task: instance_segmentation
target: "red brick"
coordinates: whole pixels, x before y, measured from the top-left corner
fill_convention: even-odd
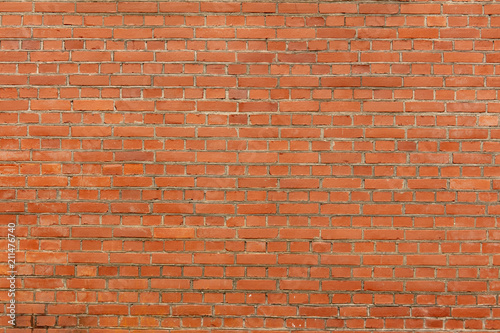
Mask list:
[[[271,2],[269,3],[249,3],[246,2],[242,3],[242,12],[247,13],[275,13],[276,11],[276,4]]]
[[[417,39],[424,38],[437,38],[439,34],[439,30],[438,29],[430,28],[399,28],[398,31],[398,37],[402,39],[407,38],[419,38]]]
[[[403,283],[398,281],[366,281],[365,284],[365,290],[374,291],[392,291],[396,292],[398,291],[402,291],[403,287]],[[380,315],[384,313],[388,314],[388,312],[382,311],[378,311],[376,312]],[[404,311],[406,314],[406,310],[401,309],[398,311]],[[396,309],[398,308],[393,308]]]
[[[153,2],[122,2],[118,3],[118,11],[121,12],[126,12],[143,13],[153,13],[158,11],[158,4]]]
[[[176,12],[180,13],[189,12],[198,12],[199,10],[199,4],[197,3],[175,2],[172,2],[168,1],[170,2],[163,2],[159,3],[159,8],[160,12]]]
[[[399,6],[395,4],[377,4],[373,3],[375,4],[360,4],[359,7],[359,13],[362,14],[394,14],[399,12]]]
[[[76,10],[77,12],[88,13],[112,13],[117,11],[117,7],[115,3],[76,3]]]
[[[408,281],[406,284],[406,290],[409,292],[416,292],[420,291],[431,292],[443,292],[445,289],[445,285],[443,282],[433,281]],[[449,309],[443,308],[430,309],[426,308],[413,308],[412,311],[412,315],[419,317],[434,317],[449,316]]]
[[[74,12],[75,7],[75,3],[67,3],[47,2],[40,2],[34,4],[35,12],[52,12],[50,13],[59,12]],[[30,10],[28,11],[31,11],[31,7]]]
[[[275,290],[276,288],[276,281],[270,280],[253,280],[249,279],[251,280],[241,280],[237,281],[237,289],[240,290]]]
[[[419,4],[413,3],[409,4],[401,4],[401,13],[404,14],[423,14],[427,15],[432,14],[440,14],[441,12],[441,8],[440,4]]]
[[[184,316],[188,315],[193,316],[199,315],[197,316],[204,315],[210,315],[212,312],[211,307],[207,305],[178,305],[172,307],[172,315],[177,316]]]
[[[32,8],[32,5],[28,3],[24,2],[9,2],[5,3],[0,4],[0,11],[3,12],[31,12]]]
[[[214,2],[210,3],[206,3],[202,2],[201,5],[200,10],[204,12],[239,12],[241,4],[237,3]]]

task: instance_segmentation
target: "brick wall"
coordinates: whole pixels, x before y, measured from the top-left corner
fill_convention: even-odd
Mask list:
[[[500,5],[493,2],[411,1],[324,1],[316,2],[96,2],[5,2],[0,4],[0,202],[2,274],[7,274],[7,224],[15,222],[17,240],[17,329],[2,332],[192,332],[349,332],[496,331],[500,329],[499,291],[500,233],[498,226],[500,180],[499,77]],[[2,278],[2,310],[6,311],[8,281]],[[2,315],[0,326],[9,328],[8,318]]]

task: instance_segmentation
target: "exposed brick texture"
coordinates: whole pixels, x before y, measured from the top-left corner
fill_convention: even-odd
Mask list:
[[[232,332],[499,332],[500,194],[499,70],[500,6],[493,1],[420,1],[212,2],[0,2],[0,240],[2,277],[7,273],[7,223],[17,224],[17,328],[9,328],[7,316],[0,317],[1,332]],[[2,311],[6,311],[8,282],[1,278]]]

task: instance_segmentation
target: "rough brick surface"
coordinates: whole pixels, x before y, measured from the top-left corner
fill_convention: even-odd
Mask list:
[[[7,223],[17,223],[17,328],[8,328],[7,317],[0,318],[1,332],[232,332],[361,332],[496,331],[500,330],[499,291],[500,240],[498,191],[500,187],[499,70],[500,5],[490,1],[423,1],[257,2],[0,2],[0,205],[2,274],[6,274]],[[5,311],[7,281],[3,277],[1,299]]]

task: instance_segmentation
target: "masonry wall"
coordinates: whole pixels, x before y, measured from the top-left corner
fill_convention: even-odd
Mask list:
[[[7,274],[8,223],[16,223],[17,251],[16,328],[12,329],[5,315],[0,320],[1,332],[377,332],[499,331],[500,327],[499,290],[500,243],[498,191],[500,187],[499,72],[500,5],[490,1],[423,1],[255,2],[0,2],[0,169],[1,273]],[[8,280],[2,277],[1,308],[6,312]]]

